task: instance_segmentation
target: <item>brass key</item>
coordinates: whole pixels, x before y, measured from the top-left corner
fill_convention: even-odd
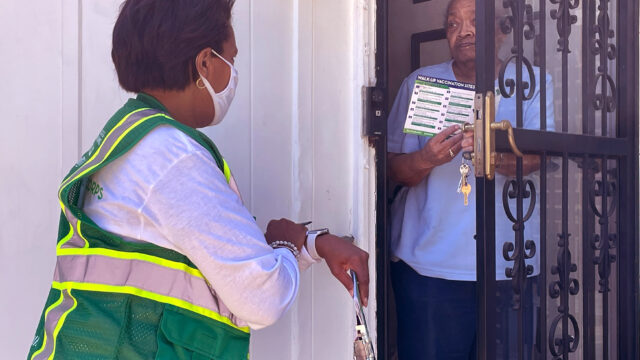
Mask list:
[[[470,171],[470,167],[465,163],[464,163],[460,166],[460,170],[461,178],[458,185],[457,190],[458,193],[461,193],[463,184],[467,181],[468,174]]]
[[[469,183],[466,181],[466,177],[461,187],[461,192],[463,193],[464,199],[464,206],[468,206],[468,198],[471,191],[471,187]]]
[[[464,205],[468,207],[468,195],[469,195],[471,191],[471,187],[469,183],[468,182],[468,175],[470,171],[470,167],[465,163],[463,161],[463,163],[460,167],[461,178],[458,187],[458,193],[462,192],[464,196]]]

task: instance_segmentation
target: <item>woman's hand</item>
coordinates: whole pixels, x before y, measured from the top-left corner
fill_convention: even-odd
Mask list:
[[[268,225],[265,235],[268,245],[276,241],[286,241],[294,244],[297,249],[301,250],[306,238],[306,233],[307,229],[304,225],[298,224],[284,218],[279,220],[271,220]]]
[[[360,297],[364,306],[368,305],[369,283],[369,271],[368,262],[369,254],[346,240],[331,234],[320,235],[316,240],[316,248],[319,255],[324,258],[333,276],[337,278],[353,296],[353,283],[351,277],[347,271],[350,269],[356,272],[359,284]]]

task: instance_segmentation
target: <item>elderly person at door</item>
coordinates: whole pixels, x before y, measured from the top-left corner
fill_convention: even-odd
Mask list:
[[[460,179],[461,151],[472,151],[473,139],[471,133],[462,134],[458,125],[450,127],[431,138],[404,133],[403,129],[415,81],[419,75],[475,84],[476,74],[476,55],[475,0],[452,0],[448,5],[445,17],[446,34],[452,59],[440,64],[422,68],[409,75],[401,85],[388,119],[388,161],[391,180],[404,186],[392,204],[392,254],[391,275],[397,308],[399,360],[428,359],[476,359],[476,289],[475,196],[470,196],[468,206],[464,206],[462,196],[455,192]],[[524,127],[538,129],[540,122],[539,88],[535,96],[523,105]],[[516,102],[515,97],[501,98],[497,111],[498,119],[509,119],[515,127]],[[497,171],[503,175],[513,176],[515,158],[504,153]],[[550,77],[546,76],[547,97],[546,112],[552,130],[553,113]],[[502,256],[502,247],[497,244],[497,280],[504,280],[506,263]],[[498,55],[500,46],[505,39],[496,21],[496,75],[503,64]],[[539,162],[536,157],[526,157],[523,172],[529,174],[537,169]],[[503,222],[496,227],[513,239],[513,231]],[[506,67],[506,78],[515,78],[515,66],[509,63]],[[499,281],[499,289],[509,294],[509,282]],[[500,177],[495,180],[500,192],[506,178]],[[509,359],[511,350],[508,346],[502,353],[502,358]],[[496,5],[496,14],[505,12],[501,5]],[[529,301],[527,318],[531,320],[531,305]],[[474,186],[473,170],[468,182]],[[540,77],[539,70],[535,69],[535,76]],[[529,300],[532,284],[529,280]],[[528,334],[528,346],[532,336]]]
[[[361,281],[361,296],[366,301],[368,289],[367,253],[325,230],[307,233],[306,226],[286,219],[270,221],[265,235],[243,203],[230,169],[213,142],[196,128],[216,125],[225,118],[239,81],[233,62],[238,52],[231,23],[232,0],[125,0],[113,31],[112,57],[121,87],[138,95],[129,100],[109,119],[93,145],[65,177],[58,193],[62,210],[57,246],[57,263],[52,286],[29,355],[29,359],[248,359],[249,329],[259,329],[275,323],[295,300],[302,270],[324,258],[332,272],[350,291],[354,285],[346,270],[353,269]],[[105,114],[94,114],[98,120]]]

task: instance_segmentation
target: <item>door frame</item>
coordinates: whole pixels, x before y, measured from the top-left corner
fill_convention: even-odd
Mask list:
[[[388,215],[387,145],[387,131],[386,120],[389,108],[388,79],[388,0],[376,0],[376,43],[375,64],[376,84],[375,89],[382,98],[377,101],[377,110],[382,112],[377,118],[379,123],[375,126],[369,126],[376,128],[375,136],[370,136],[371,144],[375,150],[376,186],[376,272],[376,314],[377,328],[376,351],[379,360],[387,359],[390,349],[389,314],[391,310],[389,298],[391,286],[389,277],[390,271],[390,256]],[[366,112],[375,113],[374,102],[370,101]]]

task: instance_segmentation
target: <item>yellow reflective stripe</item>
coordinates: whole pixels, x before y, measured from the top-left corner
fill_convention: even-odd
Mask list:
[[[84,236],[81,231],[81,222],[79,219],[77,222],[77,228],[79,236],[84,240],[85,244],[83,247],[85,249],[89,248],[89,243],[87,239]]]
[[[128,260],[139,260],[153,263],[165,267],[185,272],[193,276],[200,278],[205,278],[199,270],[182,263],[173,261],[158,257],[145,254],[128,252],[99,248],[69,248],[63,249],[59,248],[57,251],[57,256],[68,256],[79,255],[83,256],[92,255],[98,255]]]
[[[138,296],[159,302],[173,305],[215,320],[228,325],[245,333],[249,333],[249,327],[240,327],[236,325],[228,318],[213,311],[190,303],[183,300],[158,294],[129,286],[118,286],[88,283],[68,282],[57,282],[53,281],[52,287],[58,289],[73,289],[91,291],[103,292],[120,293]]]
[[[170,119],[172,119],[166,115],[161,113],[158,113],[142,118],[135,123],[126,130],[119,136],[105,156],[103,160],[97,164],[88,168],[81,173],[75,176],[70,182],[83,176],[88,172],[102,164],[106,159],[108,159],[113,150],[117,147],[124,137],[130,132],[143,122],[151,118],[158,117],[164,117]],[[95,152],[94,156],[98,154],[99,150]]]
[[[132,115],[140,111],[148,110],[150,108],[141,108],[133,111],[122,118],[120,122],[114,126],[104,138],[102,142],[98,148],[90,158],[84,163],[90,163],[99,153],[105,143],[104,139],[106,139],[121,125]],[[61,198],[61,193],[64,188],[77,177],[72,175],[68,179],[64,181],[59,191],[58,197]]]
[[[50,311],[55,308],[61,304],[64,298],[62,291],[60,294],[60,298],[46,309],[44,317],[44,321],[46,324],[46,320]],[[44,350],[46,346],[48,338],[47,335],[46,329],[43,325],[43,342],[41,348],[32,355],[31,360],[32,360]],[[57,289],[60,290],[62,289]]]
[[[77,301],[73,295],[71,294],[71,290],[70,288],[68,292],[69,296],[73,299],[73,306],[67,311],[62,315],[55,328],[52,341],[53,341],[53,351],[51,355],[49,356],[48,360],[54,358],[55,354],[56,342],[57,336],[63,325],[66,319],[67,315],[73,311],[77,306]]]
[[[57,250],[59,251],[63,245],[67,242],[73,237],[74,233],[74,228],[70,222],[68,222],[70,229],[69,233],[63,238],[57,246]]]
[[[63,213],[65,213],[66,208],[65,207],[64,203],[60,200],[59,201],[60,205]],[[60,194],[58,197],[60,198]]]
[[[224,175],[226,179],[227,183],[229,183],[232,175],[231,176],[231,172],[227,162],[223,158],[223,162],[224,166],[223,165],[224,171]]]

